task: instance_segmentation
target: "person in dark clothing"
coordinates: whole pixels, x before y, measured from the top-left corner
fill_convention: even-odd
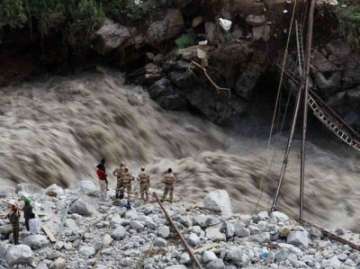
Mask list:
[[[29,199],[25,198],[24,197],[25,206],[24,204],[23,211],[24,213],[25,225],[28,232],[30,230],[29,225],[29,220],[33,218],[34,218],[33,208]]]
[[[20,213],[17,206],[14,204],[12,204],[11,207],[10,211],[7,216],[12,226],[13,232],[13,237],[14,243],[16,246],[19,242],[19,225]]]

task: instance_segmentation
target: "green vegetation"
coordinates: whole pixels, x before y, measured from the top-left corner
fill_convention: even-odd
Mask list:
[[[160,6],[165,4],[169,1],[149,0],[0,0],[0,29],[13,29],[28,28],[30,33],[37,32],[43,37],[53,32],[61,33],[69,43],[80,41],[85,42],[89,36],[103,21],[105,17],[124,23],[134,23],[151,15]]]
[[[195,44],[194,36],[190,34],[184,34],[175,40],[177,47],[177,48],[182,49],[190,46]]]
[[[342,34],[355,49],[360,49],[360,3],[350,0],[341,0],[338,9],[337,7],[337,12],[339,19],[340,30]]]

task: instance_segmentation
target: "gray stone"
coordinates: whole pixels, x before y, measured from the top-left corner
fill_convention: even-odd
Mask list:
[[[20,265],[31,265],[33,260],[33,253],[30,247],[26,245],[14,245],[16,246],[11,246],[7,251],[5,258],[5,259],[9,266]]]
[[[204,251],[204,253],[202,255],[202,260],[204,263],[208,263],[217,259],[218,259],[218,258],[214,252],[212,251]]]
[[[78,214],[82,216],[91,216],[92,214],[89,207],[87,203],[86,203],[80,199],[78,199],[71,205],[69,209],[69,213],[74,214]]]
[[[142,231],[144,228],[144,226],[141,222],[137,221],[130,221],[130,227],[136,230],[137,231]]]
[[[107,247],[110,246],[113,241],[113,239],[109,234],[105,234],[103,237],[102,242],[103,247]]]
[[[211,261],[206,265],[206,269],[225,269],[225,265],[222,259],[217,259],[212,261]]]
[[[94,256],[96,252],[95,248],[91,246],[81,246],[79,250],[79,253],[83,256],[87,258]]]
[[[66,260],[64,258],[60,257],[58,258],[50,265],[50,269],[65,269],[66,267]]]
[[[49,268],[46,262],[42,261],[36,266],[36,269],[49,269]]]
[[[111,237],[115,240],[120,240],[124,239],[126,235],[126,231],[124,227],[120,226],[118,227],[111,233]]]
[[[168,266],[164,268],[166,269],[187,269],[187,267],[183,265],[171,265],[173,266]]]
[[[234,226],[234,228],[235,232],[234,230],[236,236],[241,237],[246,237],[250,236],[250,232],[249,229],[245,228],[243,224],[241,223],[236,223]]]
[[[234,237],[235,233],[235,227],[232,223],[228,222],[225,222],[223,228],[224,231],[226,235],[227,239]]]
[[[62,188],[56,184],[52,184],[54,185],[49,186],[45,191],[47,195],[51,196],[56,197],[62,196],[64,193],[64,192],[63,188]]]
[[[36,250],[42,248],[46,246],[50,243],[47,238],[46,236],[40,235],[30,235],[25,238],[24,237],[23,243],[31,247],[31,249]]]
[[[219,227],[210,227],[206,229],[206,237],[211,240],[214,241],[225,241],[226,239],[226,238],[225,234],[221,232]]]
[[[195,233],[191,233],[187,238],[188,243],[192,246],[194,247],[198,245],[200,243],[200,239]]]
[[[226,260],[231,262],[239,266],[246,266],[249,264],[250,260],[250,259],[246,252],[242,248],[238,247],[232,247],[226,251],[226,255],[225,256]]]
[[[103,25],[95,34],[95,47],[98,53],[104,55],[122,46],[125,42],[129,40],[131,36],[128,28],[112,21],[108,19],[106,19]]]
[[[166,247],[167,243],[167,241],[165,239],[161,238],[159,238],[159,237],[155,239],[154,242],[154,246],[159,247]]]
[[[161,20],[153,22],[149,27],[146,34],[147,40],[150,44],[158,44],[164,41],[175,37],[180,34],[184,27],[184,22],[182,14],[179,10],[175,9],[167,9],[165,16]]]
[[[90,180],[81,180],[79,184],[80,188],[80,191],[85,194],[90,196],[94,196],[98,191],[99,189],[97,185],[96,185],[94,181]]]
[[[199,225],[200,227],[205,228],[207,227],[206,223],[207,219],[208,216],[204,215],[197,215],[193,216],[193,222],[195,225]]]
[[[181,254],[180,259],[180,263],[183,264],[189,264],[191,261],[191,259],[188,253],[187,252],[183,252],[185,253]]]
[[[309,244],[309,236],[307,231],[291,231],[288,236],[287,239],[287,243],[290,244],[301,247],[307,248]]]
[[[161,236],[161,237],[166,239],[167,238],[170,236],[170,230],[168,226],[163,225],[159,227],[158,231],[158,235]]]
[[[232,207],[230,197],[228,193],[224,190],[217,190],[211,192],[205,197],[204,202],[204,206],[205,208],[220,212],[224,217],[228,218],[232,216]]]
[[[285,222],[289,220],[289,217],[285,214],[281,212],[277,211],[273,211],[275,212],[272,212],[271,217],[277,221],[278,222]]]

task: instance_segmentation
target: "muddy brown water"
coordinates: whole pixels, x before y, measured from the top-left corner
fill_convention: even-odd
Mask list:
[[[43,186],[55,183],[65,186],[75,185],[81,179],[95,179],[95,167],[98,160],[105,155],[109,173],[124,159],[135,176],[139,171],[140,166],[145,166],[151,174],[153,187],[161,187],[160,179],[163,172],[169,167],[173,168],[178,178],[176,189],[177,200],[187,199],[197,201],[209,191],[215,189],[226,189],[232,197],[235,211],[245,213],[251,213],[270,207],[276,185],[281,163],[282,148],[286,140],[286,137],[277,137],[274,146],[267,150],[264,139],[236,135],[232,132],[226,131],[206,121],[185,113],[165,111],[152,101],[140,87],[125,85],[121,74],[113,71],[101,69],[101,71],[64,78],[55,77],[40,81],[2,88],[0,102],[0,172],[1,188],[13,186],[18,182],[30,182]],[[358,218],[360,211],[360,156],[349,149],[336,151],[337,144],[327,149],[308,143],[307,157],[305,218],[332,228],[341,227],[357,229]],[[299,176],[299,155],[297,151],[292,152],[286,179],[280,198],[280,208],[296,214],[298,210]],[[299,147],[299,142],[295,141],[295,147]],[[114,178],[109,178],[114,184]]]

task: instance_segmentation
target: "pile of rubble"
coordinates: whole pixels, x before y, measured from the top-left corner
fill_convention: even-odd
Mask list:
[[[0,232],[2,239],[0,246],[0,269],[6,269],[18,264],[20,269],[30,265],[37,269],[86,268],[108,269],[113,268],[179,269],[191,268],[192,260],[156,202],[145,203],[135,198],[130,210],[126,209],[127,200],[114,200],[110,198],[104,202],[99,200],[96,185],[90,181],[82,181],[78,189],[63,189],[54,185],[45,190],[32,188],[30,193],[28,184],[20,186],[17,195],[30,195],[34,202],[36,214],[41,218],[45,233],[33,235],[24,231],[20,233],[20,245],[14,246],[6,238],[11,230],[5,220],[0,221]],[[265,211],[252,216],[248,215],[233,214],[229,196],[226,191],[218,190],[209,193],[202,203],[196,205],[184,202],[177,202],[173,204],[164,203],[164,206],[192,249],[194,254],[206,269],[264,268],[357,268],[360,264],[360,254],[349,247],[323,238],[321,233],[313,228],[300,226],[283,213],[275,211],[271,216]],[[337,231],[345,236],[359,239],[358,235],[343,231]],[[2,199],[14,198],[18,196],[13,193]]]

